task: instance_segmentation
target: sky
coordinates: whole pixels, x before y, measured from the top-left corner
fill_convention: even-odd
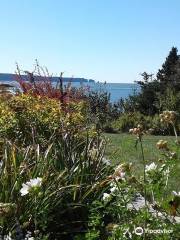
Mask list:
[[[180,49],[180,0],[0,0],[0,72],[14,73],[15,69],[15,64],[17,61],[21,69],[32,71],[34,64],[36,58],[41,65],[48,68],[50,73],[57,75],[64,71],[64,76],[71,77],[82,77],[99,81],[126,83],[141,79],[139,74],[145,71],[149,73],[156,73],[161,66],[173,45]]]

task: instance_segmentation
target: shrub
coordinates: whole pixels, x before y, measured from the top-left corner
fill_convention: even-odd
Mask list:
[[[90,90],[86,93],[85,94],[86,98],[85,99],[89,107],[88,112],[89,117],[91,122],[92,122],[96,123],[97,127],[103,130],[103,131],[107,131],[107,132],[112,130],[113,132],[113,128],[108,130],[109,123],[118,118],[121,112],[121,105],[118,103],[112,103],[110,99],[110,95],[105,89],[105,84],[99,86],[100,89],[93,90],[89,89]]]
[[[11,134],[12,129],[16,128],[17,124],[17,121],[15,116],[15,112],[8,106],[7,101],[7,100],[0,99],[0,129],[0,133],[1,137],[4,137]]]
[[[128,132],[130,128],[139,124],[148,124],[145,122],[145,118],[143,114],[136,112],[137,113],[134,112],[130,113],[125,113],[120,116],[113,124],[114,128],[116,128],[120,131],[124,132]]]
[[[29,94],[33,96],[38,96],[59,100],[64,107],[68,102],[73,102],[81,100],[84,98],[84,89],[82,88],[78,88],[72,87],[70,82],[69,81],[67,85],[64,85],[63,78],[63,73],[61,73],[59,79],[58,78],[56,82],[53,82],[53,80],[52,75],[50,75],[47,69],[40,66],[37,60],[36,59],[35,67],[33,71],[32,72],[20,70],[18,65],[17,64],[17,69],[16,80],[18,83],[19,87],[18,91],[19,91],[24,94]]]
[[[86,118],[84,114],[85,108],[84,102],[74,103],[72,102],[67,105],[65,110],[61,105],[59,101],[55,99],[51,99],[43,97],[35,97],[31,95],[26,95],[22,94],[17,96],[12,97],[10,100],[5,102],[1,101],[0,104],[0,110],[3,115],[0,115],[0,120],[2,124],[1,132],[1,136],[5,136],[5,137],[14,141],[19,144],[27,145],[32,143],[37,144],[47,145],[52,138],[56,139],[67,132],[72,132],[76,136],[77,130],[79,134],[79,128],[81,128],[83,136],[83,131],[86,127]]]
[[[131,113],[125,113],[120,116],[117,120],[112,123],[112,127],[115,129],[117,129],[122,132],[129,132],[129,128],[130,130],[133,126],[137,126],[139,124],[141,124],[145,130],[151,134],[158,135],[173,135],[174,131],[172,126],[164,125],[160,120],[159,115],[149,116],[144,115],[138,112],[136,112]],[[178,118],[176,124],[179,133],[178,120]]]

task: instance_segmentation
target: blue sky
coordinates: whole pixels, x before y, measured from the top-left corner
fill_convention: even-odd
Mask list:
[[[35,59],[37,58],[42,66],[47,66],[50,72],[58,75],[61,71],[65,72],[64,76],[69,76],[91,78],[98,81],[117,82],[132,82],[139,79],[139,73],[145,71],[154,73],[161,66],[171,47],[175,46],[180,49],[180,0],[0,0],[0,13],[1,18],[0,23],[0,72],[15,72],[15,62],[19,63],[20,67],[26,70],[31,70]]]

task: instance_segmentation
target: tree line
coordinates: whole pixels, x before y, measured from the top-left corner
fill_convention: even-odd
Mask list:
[[[180,112],[180,57],[178,54],[178,50],[176,47],[172,47],[172,48],[164,63],[155,76],[153,74],[149,74],[145,72],[141,74],[142,78],[142,81],[137,81],[137,83],[140,87],[141,91],[140,92],[129,97],[128,99],[124,100],[121,99],[121,104],[124,112],[133,112],[137,111],[143,114],[148,115],[154,115],[159,113],[164,110],[172,110]]]

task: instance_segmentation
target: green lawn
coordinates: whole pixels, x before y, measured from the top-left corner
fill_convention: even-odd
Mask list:
[[[136,140],[136,136],[128,134],[105,134],[106,138],[108,138],[108,142],[106,152],[106,157],[112,161],[112,163],[133,162],[133,171],[137,174],[142,173],[142,157],[139,144],[135,147]],[[175,138],[172,136],[156,136],[148,135],[143,137],[143,144],[145,159],[147,163],[148,164],[152,162],[157,162],[159,158],[160,159],[163,158],[162,153],[161,151],[156,148],[156,144],[158,140],[162,139],[167,140],[170,147],[174,145]],[[176,181],[176,185],[180,185],[180,165],[179,163],[177,167],[176,165],[176,173],[178,174],[175,174],[176,178],[172,182]],[[180,188],[179,186],[179,190],[180,192]]]

